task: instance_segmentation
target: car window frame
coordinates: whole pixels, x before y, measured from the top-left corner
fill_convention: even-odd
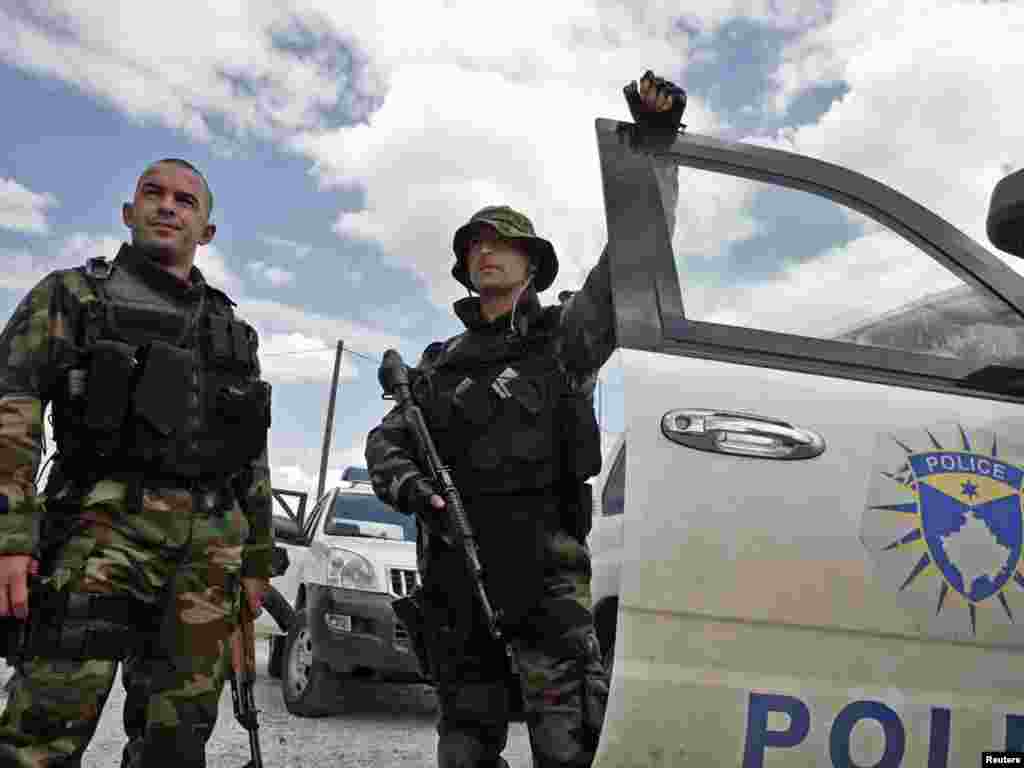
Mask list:
[[[653,165],[667,162],[808,192],[855,210],[904,238],[968,284],[1006,306],[1024,319],[1024,279],[973,239],[919,203],[876,180],[847,168],[787,151],[683,132],[669,144],[639,136],[632,124],[599,118],[596,124],[608,236],[609,258],[618,347],[720,360],[1011,401],[1024,402],[1024,395],[993,392],[962,381],[978,365],[964,360],[690,319],[686,317],[666,214]]]

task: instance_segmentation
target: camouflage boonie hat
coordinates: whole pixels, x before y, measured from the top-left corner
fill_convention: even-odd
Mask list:
[[[489,206],[475,213],[468,223],[459,228],[456,232],[453,241],[453,248],[456,258],[456,262],[451,271],[452,276],[469,289],[474,290],[465,263],[465,257],[470,239],[479,224],[488,224],[496,229],[501,238],[521,240],[537,270],[533,282],[534,289],[539,292],[549,287],[555,279],[558,269],[558,260],[551,242],[536,235],[532,223],[528,217],[507,206]]]

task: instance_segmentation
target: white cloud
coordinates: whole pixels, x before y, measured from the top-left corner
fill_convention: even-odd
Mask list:
[[[8,7],[0,8],[0,59],[23,69],[70,82],[139,119],[158,119],[200,141],[212,138],[221,122],[229,133],[273,136],[322,124],[326,114],[338,109],[362,112],[370,105],[364,89],[374,85],[369,76],[350,77],[350,58],[318,14],[305,3],[264,0],[242,3],[225,0],[184,0],[175,4],[173,13],[161,13],[157,24],[152,6],[118,0],[98,4],[87,0],[59,0],[35,5],[31,13]]]
[[[255,261],[247,263],[247,268],[252,272],[266,280],[276,287],[278,287],[293,282],[295,277],[295,273],[266,263],[261,261]]]
[[[313,246],[307,243],[303,243],[273,236],[263,236],[259,238],[277,251],[296,259],[301,260],[305,259],[313,250]]]
[[[49,229],[46,217],[46,209],[57,205],[57,199],[51,194],[34,192],[12,179],[0,178],[0,228],[30,233],[45,234]]]
[[[319,440],[309,440],[299,446],[279,445],[272,430],[268,450],[272,465],[272,476],[271,481],[274,487],[308,493],[307,511],[311,509],[315,499],[318,483],[321,454],[321,446]],[[361,439],[343,449],[334,449],[329,452],[324,485],[325,490],[339,484],[344,470],[350,466],[366,466],[364,453],[365,441]]]
[[[273,383],[292,381],[329,381],[332,374],[337,340],[346,341],[346,347],[378,357],[387,349],[409,347],[400,336],[383,332],[346,319],[314,313],[298,307],[271,300],[241,296],[237,310],[240,316],[253,324],[260,336],[260,359],[264,377]],[[342,380],[358,376],[358,369],[352,362],[350,354],[344,354],[338,376]]]
[[[4,265],[0,273],[0,288],[21,292],[27,291],[37,284],[41,279],[54,270],[71,268],[84,265],[89,258],[100,257],[111,259],[116,255],[122,241],[114,236],[95,236],[82,233],[75,233],[56,243],[50,242],[45,245],[53,245],[53,252],[40,255],[27,249],[9,250],[0,250],[0,264]]]
[[[778,27],[801,28],[821,21],[828,7],[818,0],[715,0],[685,9],[666,1],[569,0],[553,16],[549,3],[532,0],[511,5],[434,0],[413,4],[399,0],[343,5],[325,0],[259,1],[240,7],[227,1],[178,3],[172,16],[153,28],[150,10],[124,1],[97,6],[85,0],[55,0],[30,17],[0,10],[0,58],[28,70],[64,79],[140,118],[156,118],[198,139],[212,139],[219,132],[268,134],[312,158],[322,183],[361,186],[366,192],[365,210],[340,215],[335,229],[345,237],[373,241],[383,246],[384,258],[423,276],[433,300],[445,305],[462,290],[449,278],[451,233],[478,207],[500,201],[525,209],[560,252],[562,273],[554,288],[577,287],[604,242],[604,220],[593,128],[595,116],[627,117],[620,87],[647,69],[681,80],[689,54],[687,35],[679,21],[711,30],[734,16],[747,16]],[[717,122],[696,98],[691,98],[687,118],[712,131]],[[347,109],[366,121],[339,129],[334,115]],[[187,52],[175,42],[188,37]]]
[[[993,186],[1007,171],[1024,166],[1024,101],[1018,98],[1020,72],[1024,70],[1024,5],[1009,3],[934,2],[919,0],[903,3],[849,1],[839,5],[831,22],[801,38],[786,52],[785,62],[777,74],[776,106],[783,109],[795,96],[823,82],[843,82],[850,90],[815,123],[777,137],[782,146],[858,170],[891,186],[927,206],[987,246],[984,220]],[[1013,267],[1018,259],[1006,258]]]
[[[349,29],[387,73],[389,88],[381,106],[366,124],[300,135],[293,145],[316,160],[315,171],[325,185],[359,186],[365,190],[365,209],[341,213],[335,228],[343,237],[376,242],[390,263],[411,268],[423,278],[433,301],[444,306],[464,292],[450,277],[452,234],[474,211],[488,204],[505,203],[529,213],[539,233],[553,240],[562,265],[554,290],[579,286],[587,268],[595,262],[605,238],[603,205],[593,123],[595,116],[628,117],[620,88],[648,68],[678,78],[687,58],[687,36],[672,23],[673,8],[630,9],[616,3],[577,2],[563,9],[555,23],[542,21],[549,16],[537,3],[536,14],[519,7],[440,3],[421,4],[413,19],[387,23],[400,9],[395,3],[378,3],[372,20],[346,9],[332,18]],[[694,98],[688,108],[704,124],[715,122]],[[480,29],[501,29],[503,44],[497,47]]]
[[[679,170],[680,193],[676,214],[676,229],[673,239],[673,249],[679,264],[684,268],[686,263],[710,262],[721,259],[733,244],[747,240],[757,235],[760,230],[749,209],[758,187],[747,180],[685,168]]]
[[[695,319],[826,339],[859,322],[903,306],[921,297],[964,284],[959,279],[914,246],[888,230],[870,232],[844,246],[828,249],[812,260],[789,267],[775,278],[742,288],[710,288],[693,285],[684,297],[689,315]]]

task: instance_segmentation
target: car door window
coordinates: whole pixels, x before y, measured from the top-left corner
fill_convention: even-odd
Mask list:
[[[623,448],[617,457],[610,473],[602,495],[602,515],[607,516],[621,515],[624,511],[624,502],[626,455],[626,449],[624,445]]]
[[[677,211],[678,226],[673,245],[686,319],[961,360],[978,366],[1009,361],[1024,356],[1024,319],[1012,307],[959,277],[922,249],[867,216],[818,195],[765,182],[683,167],[680,171],[681,197]]]

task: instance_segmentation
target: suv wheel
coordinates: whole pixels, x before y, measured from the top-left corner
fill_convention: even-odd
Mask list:
[[[340,687],[337,677],[325,663],[314,658],[312,650],[312,642],[306,610],[295,612],[290,630],[284,645],[282,671],[282,692],[286,708],[290,713],[305,717],[317,717],[329,714],[337,706]]]

